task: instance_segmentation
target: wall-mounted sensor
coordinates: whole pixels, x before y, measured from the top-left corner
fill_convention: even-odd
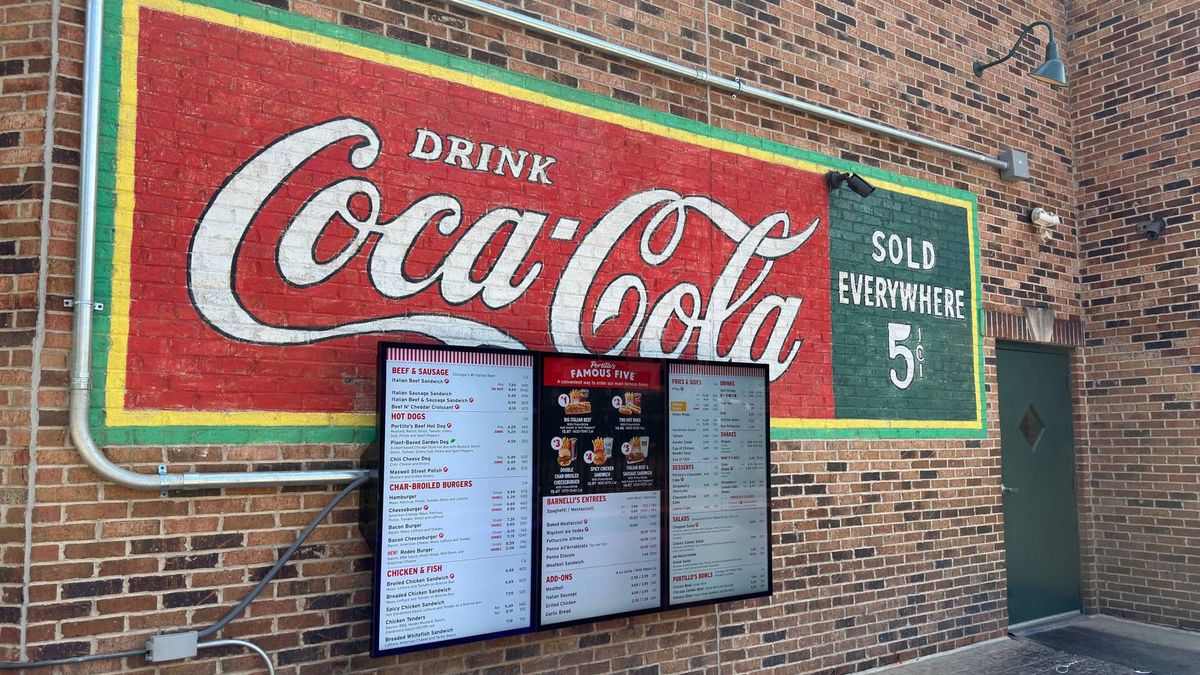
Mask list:
[[[1030,214],[1030,221],[1037,229],[1039,235],[1043,240],[1048,242],[1052,237],[1052,230],[1061,224],[1061,218],[1056,214],[1050,212],[1040,207],[1033,209]]]
[[[1165,219],[1160,218],[1156,218],[1151,220],[1140,222],[1137,226],[1138,232],[1145,236],[1147,240],[1152,241],[1156,240],[1161,237],[1166,225]]]
[[[875,189],[870,183],[857,174],[846,173],[834,171],[830,171],[825,175],[827,187],[832,192],[845,184],[860,197],[865,198],[869,196]]]

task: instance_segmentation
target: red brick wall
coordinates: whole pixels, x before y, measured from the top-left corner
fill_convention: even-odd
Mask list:
[[[1084,518],[1085,573],[1092,578],[1088,605],[1102,613],[1193,629],[1200,628],[1200,570],[1195,547],[1200,528],[1200,338],[1200,238],[1197,234],[1197,196],[1200,192],[1200,19],[1194,1],[1158,3],[1078,2],[1073,5],[1072,50],[1078,73],[1072,84],[1083,293],[1087,335],[1085,405],[1090,428],[1081,445],[1080,460],[1089,511]],[[1162,238],[1151,243],[1136,232],[1136,223],[1151,217],[1164,217],[1169,225]]]
[[[662,2],[527,3],[523,9],[632,47],[992,154],[1008,145],[1031,152],[1034,182],[1005,184],[992,169],[738,98],[432,3],[294,2],[292,11],[394,37],[727,128],[968,190],[979,196],[985,307],[1018,313],[1023,302],[1045,304],[1068,316],[1081,315],[1071,161],[1087,153],[1072,145],[1068,96],[1022,76],[1034,64],[1039,46],[976,80],[969,71],[972,58],[1007,48],[1022,24],[1040,18],[1067,25],[1062,3],[1009,3],[1001,14],[989,3],[919,3],[919,8],[836,1],[813,4]],[[250,638],[272,653],[285,674],[395,666],[416,672],[604,672],[775,671],[859,670],[1003,635],[1006,626],[998,437],[980,441],[842,441],[777,443],[772,455],[776,489],[775,597],[604,623],[373,662],[364,655],[367,647],[368,553],[355,526],[356,508],[350,499],[312,538],[297,562],[221,636]],[[61,296],[70,294],[82,13],[74,1],[61,5],[55,168],[47,331],[37,398],[41,417],[33,447],[39,469],[33,503],[24,504],[30,358],[32,319],[0,327],[25,336],[2,344],[4,458],[1,488],[16,498],[0,525],[6,607],[23,587],[24,517],[32,509],[27,620],[0,613],[5,657],[15,658],[23,631],[32,658],[141,647],[150,633],[210,623],[238,600],[300,528],[333,494],[331,489],[302,488],[210,491],[167,499],[103,484],[80,463],[64,434],[70,318],[61,308]],[[356,446],[233,445],[109,448],[112,460],[148,474],[164,461],[179,469],[234,470],[306,460],[356,461],[363,449]],[[0,264],[30,256],[38,236],[38,199],[21,194],[0,201],[0,224],[16,227],[12,253],[0,247]],[[254,658],[232,650],[163,669],[167,672],[242,672],[259,668]],[[1067,221],[1046,244],[1020,219],[1035,205],[1058,211]],[[39,121],[17,141],[34,159],[6,156],[0,171],[40,171]],[[4,317],[29,298],[30,275],[3,272]],[[995,429],[994,342],[986,342],[989,427]],[[7,31],[4,56],[34,64],[50,58],[48,41],[32,40],[33,57],[11,57]],[[41,119],[45,98],[16,93],[19,103]],[[27,75],[3,74],[3,106]],[[141,661],[98,663],[92,673],[134,669]],[[29,31],[50,34],[45,12]],[[1183,248],[1183,235],[1162,243]],[[1181,156],[1179,171],[1196,157]]]

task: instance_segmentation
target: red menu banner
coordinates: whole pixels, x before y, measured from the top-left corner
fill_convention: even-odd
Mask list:
[[[657,389],[661,387],[661,364],[650,361],[641,361],[565,358],[550,358],[544,361],[543,379],[546,386],[556,387],[567,386],[642,389]]]

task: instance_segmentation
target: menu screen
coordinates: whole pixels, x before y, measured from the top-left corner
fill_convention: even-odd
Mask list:
[[[379,656],[680,606],[768,595],[771,588],[768,385],[766,366],[381,344],[378,389],[380,465],[371,655]]]
[[[372,650],[375,655],[527,629],[532,625],[531,577],[533,561],[533,423],[534,356],[527,354],[491,353],[418,348],[385,347],[381,377],[380,527],[376,558],[375,620]]]
[[[668,368],[669,408],[668,418],[669,466],[669,603],[675,605],[768,593],[770,588],[767,399],[766,380],[761,369],[721,365],[670,364]]]
[[[660,362],[547,356],[543,360],[539,446],[541,522],[540,624],[548,625],[657,608],[661,605],[661,497],[664,459],[662,366]]]

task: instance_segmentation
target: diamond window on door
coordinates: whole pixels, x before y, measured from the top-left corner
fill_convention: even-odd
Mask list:
[[[1036,446],[1044,431],[1044,424],[1033,405],[1029,404],[1024,413],[1019,424],[1019,428],[1020,432],[1032,449],[1036,450]]]

